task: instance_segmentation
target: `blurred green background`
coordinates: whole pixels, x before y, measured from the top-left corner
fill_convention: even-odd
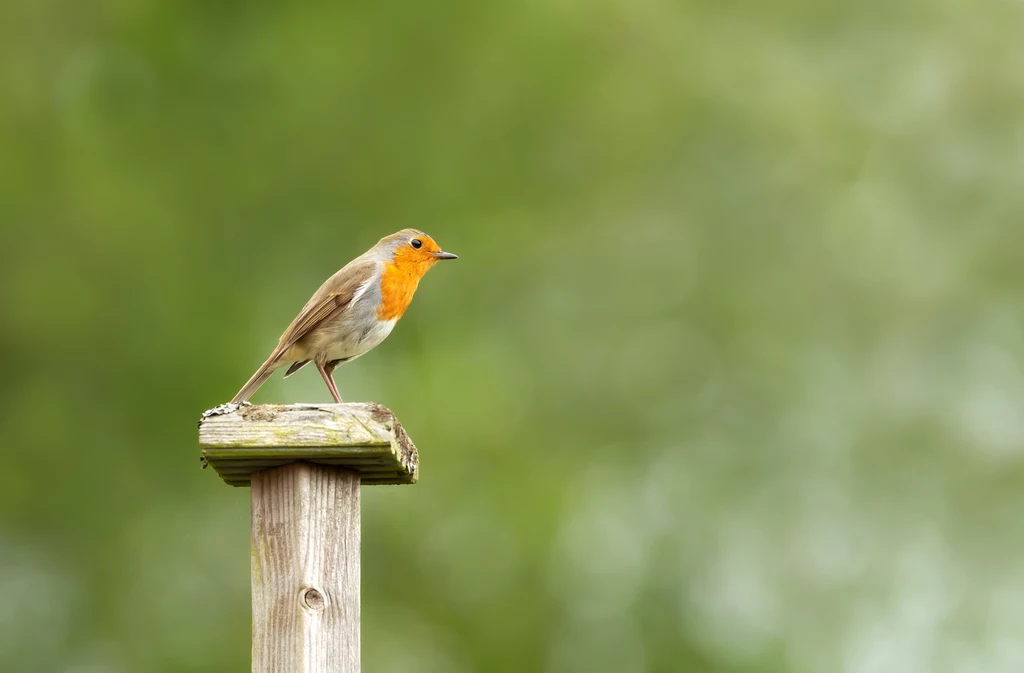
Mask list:
[[[20,673],[147,673],[249,670],[248,494],[199,469],[196,421],[203,410],[232,398],[321,280],[385,235],[406,226],[422,228],[462,259],[433,270],[390,340],[336,375],[345,399],[381,401],[396,412],[422,451],[419,485],[363,489],[363,663],[368,672],[1018,673],[1024,669],[1024,314],[1024,188],[1024,5],[1019,2],[606,1],[285,3],[14,0],[0,5],[0,451],[0,669]],[[312,369],[264,385],[255,402],[329,401],[327,389]]]

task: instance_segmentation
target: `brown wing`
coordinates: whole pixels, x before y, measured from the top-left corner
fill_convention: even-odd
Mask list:
[[[351,304],[359,288],[372,277],[376,269],[377,262],[357,260],[336,273],[319,288],[282,336],[278,345],[263,364],[236,395],[231,402],[237,403],[246,400],[271,376],[280,357],[293,345],[317,326],[336,316]],[[301,367],[303,363],[293,363],[288,372],[289,374]]]
[[[275,357],[283,353],[312,330],[341,313],[352,301],[357,291],[371,276],[376,269],[376,261],[365,261],[354,267],[344,269],[326,282],[309,301],[282,336],[275,351]]]

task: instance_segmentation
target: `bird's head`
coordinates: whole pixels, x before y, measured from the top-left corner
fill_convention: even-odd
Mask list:
[[[385,260],[390,262],[400,269],[410,271],[422,275],[440,260],[457,259],[456,255],[443,251],[433,238],[421,231],[414,229],[405,229],[380,240],[376,247],[383,253]]]

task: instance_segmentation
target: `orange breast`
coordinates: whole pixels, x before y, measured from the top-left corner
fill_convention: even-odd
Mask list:
[[[410,304],[422,274],[421,270],[411,265],[388,263],[382,275],[381,282],[381,303],[377,313],[378,320],[391,320],[400,318]]]

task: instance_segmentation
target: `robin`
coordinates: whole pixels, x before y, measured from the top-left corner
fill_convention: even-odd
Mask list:
[[[338,365],[355,359],[378,345],[389,335],[397,321],[409,306],[421,278],[440,260],[457,259],[456,255],[442,251],[431,237],[416,229],[405,229],[382,239],[368,251],[350,262],[321,285],[282,335],[276,348],[233,399],[233,404],[245,401],[277,370],[287,365],[286,378],[312,361],[323,378],[335,402],[342,402],[333,378],[333,371]]]

